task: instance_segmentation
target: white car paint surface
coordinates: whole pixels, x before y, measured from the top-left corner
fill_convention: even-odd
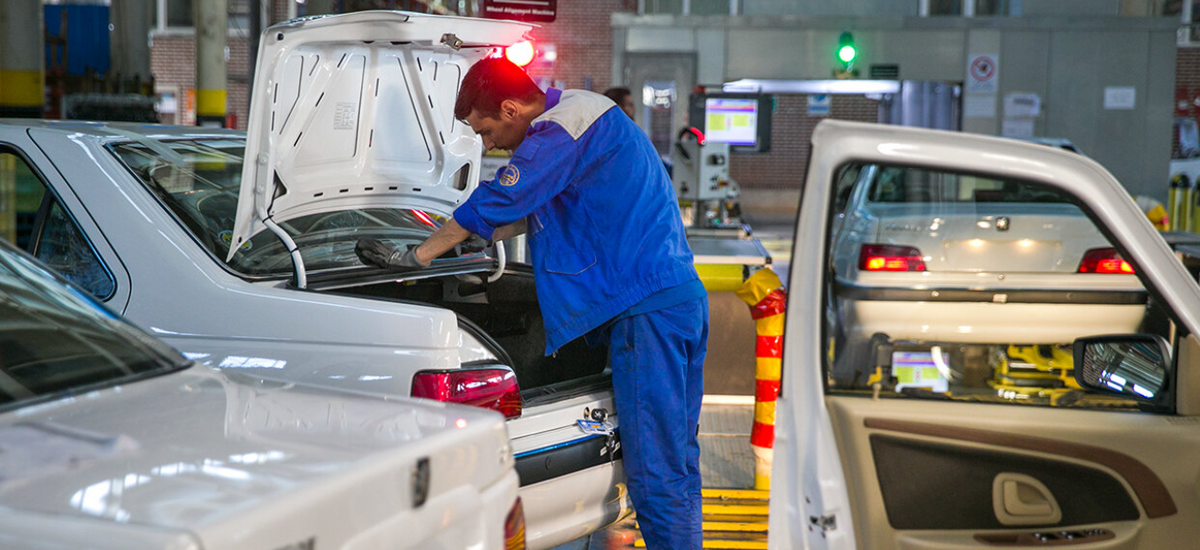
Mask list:
[[[505,543],[505,522],[516,501],[518,483],[502,417],[488,410],[409,399],[383,399],[223,373],[192,363],[105,310],[34,262],[6,246],[0,248],[0,317],[0,347],[6,360],[0,366],[0,548],[184,549],[339,548],[502,548]]]
[[[543,332],[530,266],[509,261],[503,269],[490,252],[463,250],[439,259],[420,273],[396,274],[361,264],[353,250],[359,238],[375,238],[400,248],[423,241],[477,185],[482,148],[478,136],[451,115],[459,80],[471,63],[521,38],[531,27],[522,23],[397,12],[360,12],[281,23],[264,31],[247,132],[208,128],[72,121],[0,120],[0,166],[12,166],[16,230],[0,236],[12,241],[100,298],[104,304],[201,364],[251,376],[393,398],[413,395],[414,377],[489,369],[490,381],[515,378],[524,408],[506,422],[521,481],[530,549],[552,548],[606,526],[629,512],[618,439],[583,433],[576,421],[601,416],[620,429],[604,352],[574,342],[553,357],[543,357]]]
[[[814,260],[792,267],[772,479],[769,548],[778,549],[932,550],[1062,546],[1132,550],[1193,548],[1200,537],[1200,502],[1194,461],[1200,450],[1200,287],[1200,261],[1183,245],[1176,254],[1111,174],[1087,157],[1045,146],[986,136],[825,120],[816,128],[794,245]],[[992,246],[992,254],[956,263],[938,256],[951,248],[928,228],[966,196],[933,201],[941,211],[891,216],[879,210],[860,216],[916,228],[903,233],[929,257],[929,275],[890,280],[889,304],[898,314],[885,325],[840,313],[847,279],[845,244],[846,221],[845,166],[885,166],[1018,183],[1046,195],[1045,205],[1073,205],[1079,214],[1054,206],[1011,213],[1014,232],[1021,216],[1036,216],[1044,232],[1019,236],[1039,241],[1059,240],[1058,257],[1078,255],[1066,250],[1111,246],[1134,272],[1076,274],[1041,259],[1022,259],[1020,247]],[[1074,292],[1135,290],[1143,291],[1138,320],[1090,313],[1072,300]],[[984,300],[971,332],[925,337],[920,326],[964,319],[952,306],[1005,292],[1018,301]],[[1038,303],[1040,310],[1021,312],[1020,293],[995,286],[1000,275],[1014,274],[1022,291],[1061,293],[1062,301]],[[851,353],[843,338],[858,331],[873,333],[866,353]],[[983,240],[994,228],[952,228],[959,234]],[[834,375],[839,367],[863,374],[853,385]],[[986,199],[965,202],[971,216],[991,207]],[[932,293],[950,280],[964,285],[938,297]],[[886,229],[872,227],[870,239],[887,240]],[[905,308],[923,311],[923,316],[907,317]],[[1043,332],[1052,334],[1043,341],[1027,335]],[[988,280],[966,286],[971,275]],[[1094,287],[1073,283],[1094,278]]]

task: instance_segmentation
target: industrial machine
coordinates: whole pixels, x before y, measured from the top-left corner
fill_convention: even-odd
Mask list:
[[[681,130],[672,152],[672,179],[685,216],[685,223],[692,228],[741,228],[740,208],[735,201],[740,191],[738,185],[729,175],[730,144],[708,141],[702,132],[692,127]]]

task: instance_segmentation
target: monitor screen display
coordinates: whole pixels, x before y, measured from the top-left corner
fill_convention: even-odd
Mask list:
[[[727,143],[733,145],[753,146],[757,144],[758,128],[758,109],[759,103],[757,99],[730,98],[718,98],[710,97],[705,99],[705,136],[707,140],[718,143]]]

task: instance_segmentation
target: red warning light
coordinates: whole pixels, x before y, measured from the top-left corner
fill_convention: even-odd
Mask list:
[[[529,64],[534,60],[535,52],[532,42],[525,40],[507,47],[504,52],[507,59],[517,65],[523,67]]]

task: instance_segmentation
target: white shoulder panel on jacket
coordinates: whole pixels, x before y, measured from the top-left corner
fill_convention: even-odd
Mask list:
[[[602,115],[607,111],[616,106],[611,100],[604,95],[582,90],[564,90],[558,104],[533,120],[533,125],[543,121],[556,123],[563,127],[574,140],[578,140],[587,129]]]

